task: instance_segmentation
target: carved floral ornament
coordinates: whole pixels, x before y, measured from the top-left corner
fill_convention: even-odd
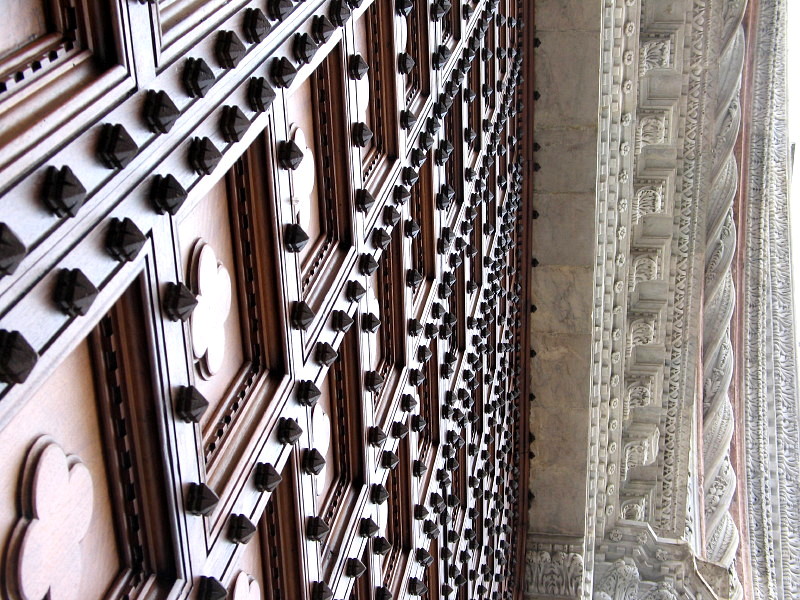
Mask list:
[[[11,597],[23,600],[76,600],[79,596],[83,568],[81,542],[87,536],[93,513],[93,487],[91,474],[85,464],[75,455],[66,455],[62,448],[45,435],[35,443],[28,456],[22,482],[22,501],[23,513],[11,537],[6,577]]]
[[[201,376],[208,379],[217,373],[223,365],[225,346],[225,322],[230,312],[232,291],[230,276],[225,266],[218,260],[213,248],[202,240],[197,241],[194,253],[194,274],[197,297],[197,305],[192,313],[191,320],[192,347],[195,358],[199,360]]]
[[[311,226],[313,205],[312,198],[316,185],[316,166],[313,152],[307,140],[305,132],[297,125],[291,124],[292,131],[291,138],[304,154],[298,169],[289,172],[292,179],[293,194],[291,199],[297,221],[304,231],[309,231]]]

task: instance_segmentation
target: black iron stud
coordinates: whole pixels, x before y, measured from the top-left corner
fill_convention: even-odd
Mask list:
[[[317,43],[322,44],[328,41],[333,35],[337,27],[324,15],[316,15],[312,21],[312,35]]]
[[[310,326],[314,319],[315,315],[314,311],[304,301],[299,301],[294,303],[290,320],[292,326],[296,329],[305,331]]]
[[[245,11],[243,28],[247,41],[251,43],[259,43],[264,40],[271,30],[271,25],[263,11],[257,8],[249,8]]]
[[[345,575],[352,578],[357,578],[362,576],[366,571],[366,567],[359,559],[355,558],[350,558],[346,560],[345,571]]]
[[[284,234],[284,246],[288,252],[296,253],[302,251],[309,241],[309,235],[303,230],[301,226],[297,224],[291,224],[286,226]]]
[[[256,527],[244,514],[232,514],[229,521],[228,532],[229,539],[233,542],[239,544],[246,544],[252,539],[256,532]]]
[[[219,498],[215,492],[204,483],[192,483],[189,488],[187,498],[186,510],[191,514],[202,516],[208,516],[213,512],[219,502]]]
[[[338,354],[334,348],[327,342],[317,343],[316,355],[315,355],[317,362],[323,366],[328,367],[338,358]]]
[[[207,175],[211,173],[222,158],[222,155],[209,137],[193,138],[190,146],[189,155],[189,161],[194,171],[201,175]]]
[[[362,148],[367,146],[367,144],[373,139],[373,133],[366,123],[361,122],[353,124],[352,135],[353,143],[357,146]]]
[[[282,480],[281,476],[271,463],[257,463],[254,476],[254,485],[258,491],[271,493],[275,490]]]
[[[281,142],[278,152],[278,159],[281,167],[288,170],[296,170],[300,165],[303,159],[303,152],[293,140],[290,140]]]
[[[176,400],[176,413],[184,422],[191,423],[199,423],[209,405],[208,400],[193,386],[182,386],[179,390]]]
[[[384,378],[378,373],[374,371],[369,371],[365,373],[365,388],[369,391],[376,394],[382,390],[384,383]]]
[[[414,3],[413,0],[396,0],[395,4],[395,8],[397,13],[402,16],[408,16],[412,11],[414,7]]]
[[[0,277],[11,274],[15,271],[25,256],[27,251],[26,247],[11,229],[4,223],[0,223]]]
[[[272,63],[270,73],[277,86],[283,88],[289,88],[297,75],[297,70],[291,62],[290,60],[285,57],[275,58]]]
[[[170,174],[165,176],[157,175],[153,178],[153,182],[150,194],[150,198],[154,208],[159,214],[167,213],[174,216],[178,211],[186,199],[188,194],[173,175]]]
[[[43,201],[56,216],[63,217],[74,217],[81,207],[86,195],[86,190],[70,168],[66,166],[58,168],[52,166],[47,169],[43,194]]]
[[[310,35],[306,33],[296,34],[294,39],[293,48],[294,55],[298,61],[304,64],[308,64],[311,62],[319,47],[316,42],[312,39]]]
[[[19,331],[0,330],[0,380],[4,383],[23,383],[32,371],[38,359],[38,355]]]
[[[359,534],[363,537],[374,537],[380,530],[379,526],[375,522],[372,518],[361,518],[359,526]]]
[[[352,12],[348,4],[343,0],[333,0],[330,5],[329,14],[332,21],[338,26],[343,26],[351,16]]]
[[[182,76],[184,87],[187,93],[191,97],[204,97],[216,81],[213,71],[203,59],[188,58],[185,64]]]
[[[315,475],[319,475],[325,467],[326,463],[324,456],[316,449],[312,449],[304,451],[302,462],[302,469],[308,474]]]
[[[248,98],[251,109],[256,112],[265,112],[272,104],[276,96],[275,91],[265,77],[252,77],[248,89]]]
[[[197,304],[197,299],[188,287],[182,283],[169,283],[166,287],[163,304],[163,308],[166,315],[171,321],[187,321]]]
[[[283,444],[293,444],[297,442],[303,434],[303,431],[296,420],[287,418],[281,418],[279,421],[277,435],[279,442]]]
[[[240,141],[251,124],[250,120],[247,118],[238,106],[224,106],[222,110],[222,115],[220,123],[220,129],[226,142],[231,143]]]
[[[310,517],[307,522],[306,532],[306,536],[310,541],[321,542],[327,536],[330,531],[330,526],[320,517]]]
[[[372,236],[372,241],[376,248],[385,249],[390,244],[391,240],[391,236],[386,230],[381,228],[374,229]]]
[[[375,314],[371,313],[366,313],[362,318],[362,329],[369,333],[374,333],[378,330],[381,325],[381,321]]]
[[[416,64],[416,62],[412,56],[407,53],[403,52],[398,55],[398,71],[402,74],[409,74],[413,69]]]
[[[392,545],[385,537],[380,536],[373,538],[372,547],[373,553],[377,555],[385,555],[392,549]],[[392,595],[384,588],[376,588],[376,599],[392,600]],[[383,589],[388,593],[388,597],[379,590]]]
[[[354,54],[349,58],[348,65],[348,71],[351,78],[357,80],[362,80],[369,70],[369,66],[361,54]]]
[[[365,289],[361,283],[357,281],[350,281],[347,286],[346,292],[346,296],[349,301],[354,302],[359,302],[363,298],[366,293]]]
[[[203,576],[200,577],[199,596],[202,600],[224,600],[227,595],[227,589],[216,578]]]
[[[230,69],[237,66],[246,53],[246,48],[241,40],[235,32],[231,31],[221,31],[218,35],[215,49],[217,58],[221,66],[226,69]]]
[[[368,212],[372,207],[375,203],[375,199],[369,191],[365,189],[359,189],[356,193],[356,208],[361,212]]]
[[[292,11],[294,7],[292,0],[270,0],[268,6],[268,11],[271,18],[277,20],[284,20]]]
[[[165,91],[161,91],[149,90],[145,100],[143,115],[149,129],[154,133],[165,133],[169,131],[177,120],[180,115],[180,111]]]
[[[365,275],[371,275],[380,267],[374,257],[370,254],[362,254],[359,260],[359,272]]]

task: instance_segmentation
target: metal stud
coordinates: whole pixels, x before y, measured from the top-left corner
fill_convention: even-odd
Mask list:
[[[167,213],[171,215],[175,215],[183,204],[188,195],[186,191],[172,174],[164,176],[157,175],[153,178],[153,182],[150,193],[150,198],[154,208],[159,214]]]
[[[366,567],[359,559],[355,558],[350,558],[346,560],[345,571],[345,575],[352,578],[357,578],[362,576],[366,571]]]
[[[411,288],[415,289],[421,284],[424,279],[424,277],[420,272],[415,269],[408,269],[406,277],[406,284]]]
[[[346,295],[347,299],[351,302],[359,302],[363,298],[366,293],[365,289],[360,282],[356,281],[350,281],[347,286],[346,291]]]
[[[386,440],[388,436],[380,427],[372,426],[369,431],[368,438],[369,444],[375,447],[381,446]]]
[[[189,152],[189,161],[193,169],[200,175],[207,175],[211,173],[217,165],[223,156],[209,137],[193,138]]]
[[[38,355],[19,331],[0,330],[0,380],[4,383],[23,383],[30,374],[38,360]]]
[[[179,390],[176,400],[176,413],[184,422],[191,423],[199,423],[209,406],[209,401],[193,386],[182,386]]]
[[[352,140],[355,145],[362,148],[366,147],[373,137],[373,133],[366,123],[361,122],[354,124],[352,132]]]
[[[184,87],[187,93],[191,97],[204,97],[216,81],[213,71],[203,59],[188,58],[185,64],[182,76]]]
[[[372,313],[366,313],[362,318],[362,329],[369,333],[375,333],[381,325],[381,321],[377,316]]]
[[[201,600],[224,600],[227,595],[227,589],[216,578],[203,576],[200,577],[199,596]]]
[[[382,390],[384,383],[384,378],[378,373],[374,371],[369,371],[365,373],[365,388],[369,391],[376,394]]]
[[[383,211],[383,218],[384,224],[390,227],[394,227],[399,221],[401,217],[399,212],[392,206],[386,206]]]
[[[352,327],[354,321],[346,311],[336,310],[332,316],[332,326],[335,331],[346,332]]]
[[[167,284],[164,297],[163,308],[166,315],[171,321],[186,321],[191,315],[198,302],[196,297],[186,285],[180,282]]]
[[[401,16],[407,17],[412,11],[414,7],[414,3],[413,0],[396,0],[395,5],[396,12]]]
[[[409,335],[416,337],[420,335],[423,331],[423,327],[421,323],[416,319],[410,319],[408,326]]]
[[[427,467],[422,461],[415,459],[413,463],[413,467],[412,468],[414,477],[422,477],[425,473],[427,471]]]
[[[165,91],[158,91],[150,90],[147,94],[144,106],[143,116],[150,130],[154,133],[168,133],[180,115],[180,111]]]
[[[411,219],[406,221],[404,229],[404,236],[414,239],[420,234],[421,228],[419,224],[415,220]]]
[[[380,531],[380,528],[375,522],[372,518],[361,518],[359,526],[359,533],[361,536],[366,538],[373,537]]]
[[[438,21],[448,13],[452,6],[450,0],[435,0],[431,6],[431,10],[430,14],[433,21]]]
[[[317,43],[322,44],[328,41],[333,35],[337,27],[324,15],[316,15],[312,21],[312,35]]]
[[[67,216],[74,217],[81,207],[86,195],[86,189],[68,166],[57,168],[52,166],[47,169],[43,194],[43,201],[56,216],[63,217]]]
[[[292,11],[294,7],[292,0],[270,0],[268,6],[268,11],[271,17],[276,20],[284,20]]]
[[[372,484],[370,488],[370,501],[375,504],[379,505],[384,503],[389,497],[389,492],[383,485],[379,484]]]
[[[187,498],[186,510],[191,514],[202,516],[208,516],[213,512],[219,502],[219,498],[215,492],[204,483],[192,483],[189,488]]]
[[[406,437],[409,431],[408,426],[403,423],[399,421],[395,421],[392,425],[391,434],[396,439],[402,439]]]
[[[392,550],[392,545],[385,537],[379,536],[373,539],[372,546],[372,550],[374,554],[379,555],[384,555]],[[381,588],[377,588],[376,591],[376,598],[388,598],[391,600],[391,593],[388,597],[386,596],[382,596],[378,593]]]
[[[390,244],[391,240],[391,235],[384,229],[380,228],[376,228],[373,232],[372,241],[376,248],[385,249]]]
[[[300,252],[306,246],[309,241],[309,235],[303,230],[301,226],[297,224],[291,224],[286,226],[284,236],[284,244],[287,251],[294,253]]]
[[[244,514],[233,514],[229,521],[228,532],[228,536],[231,541],[238,544],[246,544],[252,539],[256,532],[256,527]]]
[[[365,189],[359,189],[356,193],[356,208],[361,212],[368,212],[372,207],[375,203],[375,199],[369,191]]]
[[[272,493],[283,479],[271,463],[258,463],[255,470],[254,481],[255,486],[258,491]]]
[[[326,463],[324,456],[316,449],[312,449],[310,450],[306,450],[303,455],[302,464],[303,471],[312,475],[319,475],[325,467]]]
[[[306,536],[309,540],[317,542],[323,541],[330,531],[330,526],[320,517],[310,517],[308,520],[306,530]]]
[[[15,271],[25,256],[27,251],[26,247],[11,229],[4,223],[0,223],[0,277],[11,274]]]
[[[289,88],[297,74],[297,70],[291,62],[290,60],[285,57],[273,59],[271,67],[270,74],[277,85],[282,88]]]
[[[429,566],[433,562],[433,558],[429,552],[423,548],[418,548],[415,553],[414,557],[416,562],[425,567]]]
[[[410,577],[408,581],[408,593],[413,596],[421,596],[427,593],[428,589],[423,582],[419,579],[415,577]]]
[[[365,275],[371,275],[380,267],[374,257],[370,254],[362,254],[359,260],[359,272]]]
[[[259,43],[264,40],[271,30],[271,25],[265,14],[259,8],[248,8],[245,12],[243,29],[245,34],[245,38],[251,43]]]
[[[300,165],[304,156],[302,149],[292,140],[280,142],[278,153],[278,159],[281,167],[287,170],[296,170]]]
[[[404,184],[409,186],[414,185],[418,181],[419,177],[418,172],[414,169],[410,167],[404,167],[402,170],[402,179]]]
[[[402,128],[406,130],[412,129],[417,122],[417,117],[411,112],[407,110],[403,110],[400,114],[400,123]]]
[[[338,357],[338,354],[334,348],[327,342],[317,343],[317,346],[315,356],[317,362],[323,366],[328,367],[335,362]]]
[[[361,54],[353,54],[348,61],[348,71],[351,78],[357,80],[362,80],[369,70],[369,66]]]
[[[299,382],[296,394],[296,397],[299,403],[305,406],[313,406],[317,403],[318,399],[321,395],[321,392],[312,380],[304,380]]]
[[[329,14],[332,21],[339,26],[343,26],[351,16],[352,12],[348,4],[343,0],[333,0],[330,5]]]
[[[398,55],[398,71],[402,74],[409,74],[413,69],[416,64],[416,62],[412,56],[407,53],[403,52]]]
[[[313,59],[319,47],[316,42],[312,39],[310,35],[306,33],[296,34],[294,39],[293,48],[294,55],[298,61],[304,64],[309,64]]]
[[[220,129],[226,142],[231,143],[240,141],[251,124],[251,122],[237,106],[224,106],[222,110],[222,117],[220,123]]]
[[[283,444],[294,444],[299,440],[303,433],[303,431],[296,420],[287,418],[279,419],[277,435],[279,442]]]
[[[265,77],[252,77],[248,87],[248,98],[251,109],[255,112],[265,112],[272,104],[276,96],[275,91]]]
[[[313,322],[315,315],[314,311],[303,301],[299,301],[294,303],[290,320],[292,325],[295,329],[299,329],[305,331],[310,325]]]

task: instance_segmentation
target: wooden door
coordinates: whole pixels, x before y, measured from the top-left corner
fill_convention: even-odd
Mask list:
[[[520,150],[522,2],[425,0],[168,0],[134,1],[7,0],[0,54],[0,382],[0,540],[3,595],[15,599],[139,598],[266,599],[508,598],[517,588],[525,482],[520,468],[527,432],[519,401],[525,397],[527,253]]]

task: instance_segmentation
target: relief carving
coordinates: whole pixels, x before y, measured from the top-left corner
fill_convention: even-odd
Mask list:
[[[526,565],[526,593],[567,598],[578,598],[580,593],[583,574],[583,559],[581,555],[575,552],[566,552],[562,550],[541,550],[528,550]]]
[[[191,316],[192,347],[195,358],[199,360],[201,376],[208,380],[219,371],[224,361],[225,345],[225,322],[230,312],[232,292],[231,280],[227,269],[218,259],[212,247],[199,239],[194,249],[194,282],[196,290],[197,304]]]
[[[76,600],[79,596],[83,569],[81,543],[88,532],[93,512],[93,487],[91,474],[85,464],[75,455],[66,455],[60,446],[45,436],[36,442],[28,455],[21,490],[23,513],[11,537],[6,576],[11,596],[23,600]]]

